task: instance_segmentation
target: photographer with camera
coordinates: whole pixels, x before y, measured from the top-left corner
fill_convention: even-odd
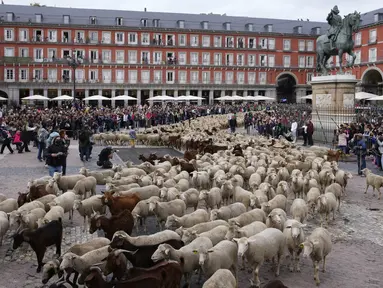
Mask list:
[[[62,168],[65,162],[67,155],[67,149],[64,144],[64,143],[60,137],[61,136],[56,136],[53,140],[52,144],[48,147],[47,152],[47,162],[49,173],[49,174],[52,178],[55,172],[62,172]]]

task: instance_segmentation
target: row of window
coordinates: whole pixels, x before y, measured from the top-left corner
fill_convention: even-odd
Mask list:
[[[97,69],[88,69],[87,78],[85,69],[76,69],[76,82],[81,83],[86,82],[97,83],[95,82],[110,83],[127,83],[131,84],[142,83],[147,84],[152,83],[161,84],[165,83],[170,84],[176,83],[185,84],[245,84],[267,84],[267,72],[238,72],[228,71],[224,72],[218,71],[213,72],[207,71],[152,71],[144,70],[140,71],[134,70],[128,70],[128,71],[117,69],[113,71],[110,69],[102,69],[101,71]],[[47,70],[47,74],[45,77],[43,69],[33,69],[30,76],[30,69],[26,68],[18,68],[18,79],[16,79],[16,72],[15,68],[6,68],[4,74],[4,81],[9,82],[19,81],[20,82],[27,82],[32,80],[40,82],[41,81],[55,82],[59,81],[66,82],[70,82],[72,77],[72,70],[68,69],[62,69],[60,70],[52,68]],[[312,73],[307,73],[308,80],[311,81]],[[112,75],[114,71],[114,78]]]
[[[370,29],[369,32],[369,38],[368,43],[370,43],[372,44],[377,42],[377,29]],[[354,42],[355,46],[361,46],[362,44],[362,32],[359,32],[355,34],[355,38]]]
[[[103,32],[93,31],[74,31],[76,32],[61,30],[61,38],[59,39],[57,30],[51,30],[45,31],[42,29],[33,29],[32,39],[30,39],[29,29],[19,29],[18,42],[28,42],[31,40],[35,42],[47,42],[54,43],[58,42],[65,43],[82,43],[97,44],[95,43],[111,44],[114,37],[114,44],[121,45],[127,44],[136,45],[140,44],[145,45],[173,46],[210,47],[220,48],[223,47],[228,48],[267,49],[275,50],[275,38],[261,38],[237,36],[238,37],[230,36],[193,35],[179,34],[176,43],[176,35],[172,34],[154,33],[119,32],[101,31]],[[298,40],[298,47],[299,51],[314,51],[314,40]],[[5,36],[5,41],[16,41],[15,33],[13,28],[5,28],[4,34]],[[283,39],[283,51],[292,51],[291,39]]]
[[[87,55],[85,49],[78,49],[72,52],[70,49],[61,49],[61,55],[57,55],[57,48],[47,48],[47,54],[44,53],[45,48],[33,48],[33,55],[30,54],[29,48],[19,48],[18,57],[32,57],[34,62],[52,62],[73,57],[83,64],[97,63],[104,64],[114,63],[121,64],[155,64],[159,65],[163,64],[172,65],[211,65],[220,66],[224,65],[231,66],[250,66],[273,67],[277,66],[290,67],[295,66],[312,68],[314,64],[314,56],[298,56],[298,64],[291,65],[291,55],[283,55],[283,63],[276,63],[276,59],[275,55],[267,54],[251,54],[235,53],[185,52],[164,52],[159,51],[150,53],[149,51],[141,51],[139,55],[137,50],[128,50],[126,55],[126,50],[118,50],[112,55],[113,50],[102,50],[101,52],[97,49],[89,50]],[[11,47],[4,47],[4,57],[16,57],[15,48]]]

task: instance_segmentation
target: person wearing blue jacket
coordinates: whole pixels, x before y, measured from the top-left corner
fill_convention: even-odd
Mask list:
[[[366,167],[367,145],[363,136],[361,133],[358,133],[354,135],[354,139],[352,140],[354,143],[354,147],[353,147],[355,155],[357,156],[358,170],[358,175],[362,176],[363,175],[361,171],[366,168]]]

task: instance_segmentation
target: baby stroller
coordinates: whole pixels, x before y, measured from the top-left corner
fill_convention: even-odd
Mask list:
[[[113,158],[114,149],[110,147],[107,147],[103,149],[102,150],[98,156],[99,156],[99,158],[97,162],[97,165],[100,166],[105,169],[111,169],[113,165],[111,161],[109,160]]]

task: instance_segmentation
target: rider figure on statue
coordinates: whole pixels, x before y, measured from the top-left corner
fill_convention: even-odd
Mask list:
[[[327,33],[327,35],[330,41],[330,51],[337,47],[335,45],[336,38],[342,26],[342,18],[339,14],[340,12],[336,4],[334,7],[328,15],[326,20],[331,27],[329,29]]]

